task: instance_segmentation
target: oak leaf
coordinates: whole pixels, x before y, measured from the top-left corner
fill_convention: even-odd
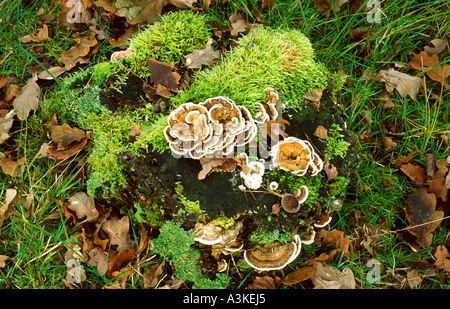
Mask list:
[[[405,73],[400,72],[393,69],[387,70],[381,70],[377,75],[372,75],[371,79],[375,81],[383,82],[385,83],[385,87],[388,92],[392,92],[395,88],[397,90],[401,97],[405,97],[407,95],[414,99],[422,85],[422,79],[419,77],[411,76]]]
[[[10,136],[9,132],[12,126],[14,119],[15,113],[17,113],[13,110],[9,111],[9,113],[6,109],[4,113],[1,109],[0,112],[0,145],[10,138]]]
[[[143,275],[144,281],[144,288],[151,288],[157,285],[158,281],[158,276],[162,273],[165,262],[166,261],[162,261],[160,264],[156,263],[151,264],[148,269]]]
[[[426,175],[425,170],[422,166],[411,164],[413,163],[406,163],[408,164],[403,164],[400,166],[400,170],[413,181],[417,184],[421,184],[422,183],[426,180]]]
[[[426,46],[425,45],[424,49],[429,55],[438,54],[439,54],[444,50],[448,43],[448,40],[446,39],[433,39],[431,42],[433,46],[434,47]]]
[[[439,65],[439,58],[437,54],[428,55],[428,52],[423,51],[418,54],[411,52],[409,54],[412,58],[410,64],[413,68],[419,71],[426,71],[429,78],[433,80],[441,83],[444,87],[448,89],[450,88],[450,84],[448,84],[446,80],[450,75],[450,65]]]
[[[24,168],[23,164],[27,162],[25,158],[21,158],[16,161],[10,158],[6,157],[0,157],[0,167],[4,173],[13,177],[15,177],[22,174]]]
[[[324,127],[321,125],[319,125],[316,129],[313,135],[316,136],[321,139],[327,139],[328,135],[328,130]]]
[[[64,65],[64,70],[68,71],[75,67],[78,64],[83,64],[88,63],[92,55],[97,52],[98,48],[98,42],[96,38],[96,34],[92,31],[89,36],[76,37],[74,40],[76,44],[61,54],[60,60]]]
[[[78,219],[86,218],[86,220],[91,221],[95,220],[99,217],[99,213],[95,206],[95,202],[93,197],[89,197],[86,193],[82,192],[77,192],[69,198],[68,203],[68,208],[76,213]]]
[[[129,231],[130,227],[130,224],[128,216],[124,216],[119,220],[118,217],[114,217],[108,220],[101,226],[101,230],[103,230],[108,236],[110,240],[111,245],[117,245],[117,251],[127,250],[130,249],[130,250],[135,248],[135,243],[131,240]]]
[[[422,187],[415,190],[414,193],[408,196],[406,205],[404,209],[406,214],[406,218],[411,228],[407,230],[413,235],[417,237],[416,243],[425,248],[429,247],[431,244],[433,236],[433,232],[440,224],[444,215],[444,211],[436,211],[436,195],[429,193]]]
[[[345,238],[344,232],[334,229],[330,231],[326,231],[322,228],[316,236],[316,241],[323,245],[328,246],[333,250],[344,255],[349,255],[349,248],[350,244],[347,238]]]
[[[239,33],[244,32],[246,31],[247,27],[247,22],[239,12],[232,14],[229,18],[230,23],[232,28],[231,33],[232,36],[237,36]]]
[[[2,268],[6,265],[6,261],[11,257],[4,255],[0,255],[0,268]]]
[[[450,272],[450,258],[449,260],[450,255],[447,248],[443,245],[438,245],[434,254],[436,260],[434,264],[437,268],[447,270],[445,271]]]
[[[106,274],[107,277],[110,278],[112,277],[114,272],[118,271],[123,265],[127,263],[132,259],[134,258],[135,254],[135,250],[128,249],[124,249],[109,258],[108,267]]]
[[[96,5],[100,6],[114,15],[126,18],[127,22],[132,25],[138,24],[155,19],[161,14],[165,0],[122,0],[110,1],[102,0],[96,2]]]
[[[151,75],[150,80],[156,87],[160,84],[168,88],[173,91],[176,91],[179,81],[181,77],[178,73],[172,71],[174,68],[174,64],[171,62],[161,62],[154,59],[148,59],[148,65],[150,69],[150,73]]]
[[[26,120],[32,110],[34,111],[38,109],[41,91],[39,86],[36,82],[37,76],[35,73],[27,82],[25,86],[22,89],[20,94],[15,98],[13,104],[15,112],[16,111],[18,119],[22,120]]]
[[[213,40],[209,37],[207,42],[205,48],[201,50],[195,50],[190,54],[186,55],[186,67],[190,69],[200,69],[204,65],[214,65],[217,61],[220,56],[220,52],[212,49],[212,44]]]
[[[313,266],[317,271],[311,279],[314,285],[314,289],[356,289],[356,284],[353,272],[350,268],[346,267],[341,271],[334,266],[327,264],[325,265],[317,261]]]
[[[253,282],[246,287],[246,289],[275,289],[275,283],[273,278],[269,276],[258,276],[254,278]]]
[[[300,268],[290,273],[284,278],[282,279],[281,283],[285,285],[292,285],[310,279],[314,276],[316,272],[316,268],[312,266],[306,266],[301,268]]]
[[[49,37],[48,36],[48,27],[45,23],[42,28],[38,31],[34,32],[31,33],[26,35],[20,39],[22,43],[26,43],[33,42],[38,43],[46,41],[50,41]]]

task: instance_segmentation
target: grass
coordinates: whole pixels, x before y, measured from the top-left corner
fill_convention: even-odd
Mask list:
[[[401,97],[395,91],[390,95],[394,108],[384,109],[380,95],[385,85],[364,80],[362,76],[367,69],[374,73],[393,65],[412,75],[418,74],[408,67],[408,51],[419,52],[435,38],[448,38],[450,33],[449,3],[445,1],[386,1],[382,3],[383,14],[380,23],[368,24],[366,17],[367,10],[363,7],[353,10],[348,3],[337,12],[332,10],[327,17],[317,9],[312,0],[277,0],[271,8],[263,10],[259,2],[252,0],[232,0],[225,3],[213,3],[204,13],[226,24],[228,16],[239,11],[251,22],[264,24],[273,27],[294,27],[302,31],[312,42],[318,59],[332,71],[340,71],[350,76],[340,96],[348,127],[358,136],[367,132],[371,137],[369,142],[359,144],[359,153],[362,161],[348,187],[349,193],[340,211],[335,216],[331,228],[343,231],[351,243],[350,258],[336,257],[332,262],[340,269],[348,265],[355,274],[357,284],[363,288],[408,288],[406,278],[408,271],[415,269],[423,276],[434,261],[433,253],[437,245],[446,243],[448,224],[446,220],[435,230],[432,246],[413,251],[404,240],[408,235],[404,208],[406,195],[415,185],[392,165],[393,160],[401,155],[413,155],[415,163],[425,166],[425,153],[436,153],[436,158],[444,158],[450,154],[450,147],[442,136],[450,133],[450,103],[448,90],[420,73],[426,84],[415,99]],[[0,202],[4,202],[7,188],[17,188],[19,196],[24,196],[15,206],[16,211],[2,224],[0,238],[0,255],[9,255],[6,266],[0,269],[0,288],[63,288],[66,276],[65,255],[73,242],[80,242],[75,227],[68,226],[60,210],[58,200],[65,200],[73,193],[84,188],[82,169],[86,158],[79,158],[70,165],[35,158],[40,146],[47,134],[40,117],[31,117],[14,127],[13,141],[0,147],[0,153],[17,146],[17,153],[26,158],[25,173],[15,178],[2,174],[0,178]],[[59,65],[59,55],[72,45],[71,31],[56,27],[56,20],[50,22],[50,42],[45,42],[39,55],[27,52],[32,45],[21,45],[19,38],[38,29],[36,12],[42,7],[47,14],[57,15],[59,9],[42,0],[28,2],[7,0],[1,3],[0,18],[0,75],[15,77],[21,86],[30,76],[26,67],[45,62]],[[136,288],[143,287],[142,272],[155,261],[150,253],[139,258],[127,287]],[[449,288],[447,273],[437,270],[434,274],[425,276],[419,287],[424,289]],[[120,278],[106,279],[88,266],[87,279],[80,287],[84,288],[101,287],[120,282]],[[293,269],[328,249],[307,245],[297,261],[285,270]],[[371,268],[367,263],[371,258],[380,261],[381,283],[368,283],[367,275]],[[360,244],[362,240],[367,240],[367,232],[363,228],[370,224],[376,226],[379,238],[367,248]],[[112,48],[103,42],[93,60],[94,64],[106,59]],[[393,151],[385,152],[382,139],[387,136],[393,138],[397,145]],[[370,33],[367,37],[352,39],[353,30],[368,26]],[[450,53],[448,47],[439,56],[442,64],[450,64]],[[246,287],[250,275],[243,275],[236,287]],[[25,204],[26,196],[31,196],[31,205]],[[307,288],[306,284],[297,284],[296,288]],[[369,112],[371,121],[364,117]]]

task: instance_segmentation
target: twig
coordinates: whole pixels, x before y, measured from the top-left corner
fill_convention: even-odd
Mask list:
[[[255,33],[254,30],[252,36],[251,41],[247,47],[246,48],[247,51],[252,45],[254,41],[255,37]]]

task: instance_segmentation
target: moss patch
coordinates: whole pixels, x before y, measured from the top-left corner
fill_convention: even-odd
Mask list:
[[[190,101],[201,102],[209,98],[220,95],[229,97],[240,105],[244,105],[252,111],[254,102],[263,102],[266,96],[264,90],[268,87],[276,88],[287,106],[295,106],[304,96],[304,91],[311,91],[315,88],[324,89],[327,85],[328,73],[326,67],[315,60],[313,48],[308,38],[298,30],[260,28],[254,30],[255,36],[251,47],[247,48],[252,39],[252,33],[238,40],[237,46],[226,54],[222,63],[203,71],[194,77],[190,88],[180,93],[171,100],[176,105]]]

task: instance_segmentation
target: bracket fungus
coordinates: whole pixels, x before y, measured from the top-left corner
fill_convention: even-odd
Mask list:
[[[242,221],[238,221],[233,228],[227,231],[223,227],[209,223],[206,224],[202,223],[197,223],[195,226],[195,236],[194,240],[202,244],[207,245],[211,245],[215,249],[219,249],[219,251],[225,254],[229,254],[233,252],[237,252],[243,248],[243,244],[238,240],[238,236],[243,227]]]
[[[272,163],[274,167],[287,171],[299,176],[304,176],[309,170],[312,176],[316,175],[323,169],[323,162],[319,156],[315,152],[311,144],[307,141],[294,137],[288,137],[277,143],[272,150]]]
[[[249,189],[254,190],[258,189],[263,181],[263,177],[265,169],[264,163],[264,159],[260,161],[253,161],[247,164],[248,169],[244,172],[245,171],[241,171],[240,174],[241,178],[243,179],[245,184]]]
[[[266,245],[260,249],[256,250],[246,250],[244,253],[244,258],[249,265],[258,271],[264,271],[279,270],[283,268],[296,259],[299,254],[301,250],[301,241],[299,235],[295,234],[292,241],[286,244],[282,244],[278,242],[273,242]]]
[[[235,146],[242,146],[246,144],[256,136],[257,128],[255,123],[249,112],[245,107],[236,105],[231,99],[224,97],[217,97],[208,99],[204,102],[197,104],[190,102],[182,104],[176,109],[172,111],[168,117],[168,126],[165,127],[164,134],[169,143],[169,147],[175,155],[186,156],[193,159],[199,159],[205,156],[217,156],[222,157],[228,155],[233,151]]]

